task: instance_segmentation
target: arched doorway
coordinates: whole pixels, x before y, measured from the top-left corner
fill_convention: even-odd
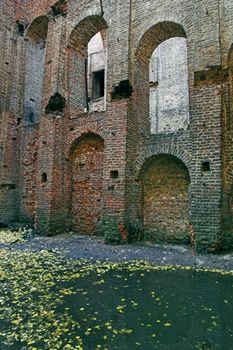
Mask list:
[[[93,234],[101,220],[102,212],[102,189],[103,167],[103,157],[104,143],[102,138],[94,134],[87,134],[78,139],[72,153],[72,229],[80,233],[87,234]]]
[[[190,181],[188,171],[184,163],[174,156],[166,155],[159,155],[153,157],[148,160],[143,168],[142,174],[143,194],[143,216],[144,226],[151,238],[155,239],[173,241],[187,241],[189,237],[189,213],[190,209],[189,198],[189,187]]]

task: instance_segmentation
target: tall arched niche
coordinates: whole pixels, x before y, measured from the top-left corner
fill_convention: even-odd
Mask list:
[[[31,125],[35,124],[39,122],[40,111],[41,105],[42,93],[44,74],[45,56],[46,48],[46,43],[48,27],[48,18],[44,15],[33,20],[28,29],[26,35],[26,40],[25,67],[25,77],[24,100],[24,119],[26,125]]]

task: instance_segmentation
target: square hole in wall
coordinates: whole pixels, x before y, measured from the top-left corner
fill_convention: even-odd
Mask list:
[[[18,35],[23,36],[24,34],[25,28],[23,24],[18,21],[16,22],[17,24],[17,33]]]
[[[41,182],[43,183],[47,182],[47,174],[46,173],[42,173],[41,176]]]
[[[202,164],[202,170],[203,172],[207,172],[210,171],[210,161],[203,161]]]
[[[100,98],[104,96],[105,76],[105,72],[104,70],[100,70],[92,73],[92,99],[94,100]]]
[[[114,170],[110,171],[110,177],[113,179],[117,179],[119,177],[119,173],[118,170]]]

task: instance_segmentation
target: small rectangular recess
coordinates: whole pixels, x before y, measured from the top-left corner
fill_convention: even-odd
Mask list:
[[[113,179],[118,179],[119,175],[119,174],[118,170],[111,170],[110,173],[110,177]]]
[[[210,171],[210,161],[206,160],[202,162],[202,170],[203,172],[207,172]]]
[[[105,71],[103,70],[98,70],[100,71],[93,72],[92,75],[92,99],[95,100],[100,98],[104,96],[105,88]]]

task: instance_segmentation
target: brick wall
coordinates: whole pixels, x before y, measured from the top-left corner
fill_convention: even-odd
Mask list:
[[[145,227],[149,232],[151,238],[163,240],[178,241],[185,241],[189,240],[189,226],[190,220],[189,216],[190,212],[189,195],[189,175],[187,170],[183,163],[176,158],[169,156],[160,155],[149,159],[142,174],[141,174],[143,186],[143,222]]]
[[[174,0],[172,6],[170,1],[132,0],[108,1],[86,0],[53,1],[39,0],[17,2],[2,0],[0,18],[2,19],[0,77],[0,148],[1,152],[0,173],[0,221],[31,220],[44,232],[64,231],[72,226],[72,179],[71,172],[74,147],[86,134],[94,134],[103,141],[104,147],[98,160],[102,160],[102,170],[99,163],[98,171],[91,168],[89,173],[102,171],[102,223],[106,226],[131,223],[144,224],[145,216],[150,225],[156,225],[160,221],[155,198],[160,179],[166,176],[172,184],[172,173],[179,173],[176,162],[161,163],[159,169],[160,178],[155,167],[148,171],[150,185],[146,190],[148,200],[143,210],[141,203],[144,188],[140,176],[148,160],[161,154],[178,159],[189,174],[190,179],[188,203],[186,190],[181,191],[185,203],[180,220],[169,222],[167,208],[171,208],[172,197],[167,196],[169,184],[159,187],[160,199],[164,196],[168,199],[163,205],[163,221],[168,228],[165,237],[174,237],[173,226],[177,228],[177,237],[184,234],[183,228],[189,220],[196,234],[198,246],[215,249],[224,244],[229,247],[232,243],[232,193],[233,173],[232,160],[233,156],[232,141],[232,82],[230,49],[232,44],[233,22],[233,9],[231,0],[198,1]],[[154,50],[167,39],[178,37],[187,42],[187,53],[189,108],[188,125],[183,129],[171,127],[162,133],[151,134],[149,103],[149,62]],[[106,78],[106,108],[93,111],[85,112],[85,93],[84,64],[89,40],[100,30],[103,35],[104,47],[107,53]],[[44,22],[42,33],[46,29],[46,46],[40,51],[36,44],[26,40],[32,26],[40,20],[42,15],[48,23],[48,31]],[[35,108],[39,127],[25,125],[25,111],[30,107]],[[77,200],[82,202],[83,214],[90,211],[81,198],[88,197],[89,187],[95,188],[94,184],[89,184],[88,189],[80,188]],[[176,182],[178,188],[188,187],[183,172]],[[87,229],[97,222],[87,213],[87,218],[93,224],[86,223]],[[178,120],[183,120],[179,107],[176,112]],[[81,153],[88,154],[88,142]],[[150,223],[150,213],[157,213]],[[186,208],[190,208],[188,219]],[[36,107],[30,105],[36,100]],[[168,105],[163,101],[165,110]]]
[[[82,233],[94,234],[98,226],[101,222],[102,216],[103,178],[103,153],[104,149],[103,140],[91,134],[87,135],[79,143],[72,155],[72,229]]]

